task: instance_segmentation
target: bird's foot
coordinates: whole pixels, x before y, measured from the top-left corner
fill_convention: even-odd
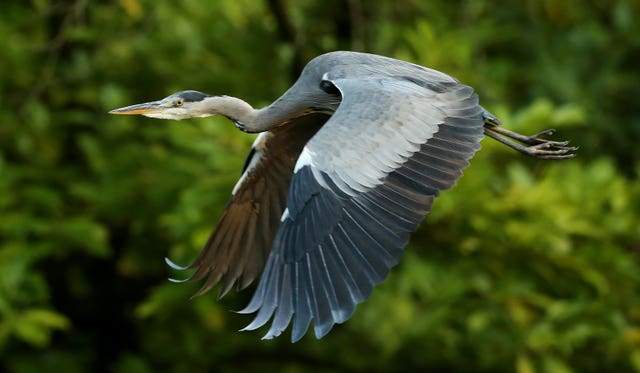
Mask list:
[[[503,128],[492,125],[485,125],[485,134],[514,149],[524,154],[538,158],[547,159],[565,159],[574,157],[578,147],[566,146],[570,143],[567,141],[554,141],[548,140],[544,137],[551,136],[555,133],[555,129],[548,129],[535,134],[528,136],[507,130]]]
[[[565,146],[570,142],[566,141],[561,142],[553,141],[544,141],[536,145],[532,145],[527,147],[523,147],[522,151],[523,153],[534,157],[546,159],[560,159],[571,158],[575,156],[573,152],[577,150],[577,147],[571,147]]]

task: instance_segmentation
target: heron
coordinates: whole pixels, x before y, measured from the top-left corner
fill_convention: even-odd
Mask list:
[[[555,131],[551,129],[528,136],[504,129],[497,118],[481,106],[473,89],[444,73],[419,65],[379,55],[338,50],[315,57],[304,68],[296,82],[270,105],[258,110],[241,99],[223,95],[211,95],[191,90],[178,92],[163,99],[112,110],[111,114],[143,115],[148,117],[175,120],[219,115],[229,118],[241,132],[258,133],[226,207],[203,249],[191,264],[182,267],[165,258],[167,264],[177,270],[194,270],[193,274],[183,281],[205,281],[197,296],[220,284],[219,299],[232,289],[243,290],[260,277],[250,302],[240,313],[255,314],[253,321],[242,330],[254,330],[271,323],[264,339],[276,338],[291,325],[291,341],[296,342],[306,334],[312,323],[316,338],[321,339],[337,324],[344,323],[399,261],[410,237],[431,209],[435,197],[453,186],[480,147],[480,141],[486,135],[526,155],[544,159],[564,159],[573,157],[577,148],[568,146],[568,141],[553,141],[548,139]]]

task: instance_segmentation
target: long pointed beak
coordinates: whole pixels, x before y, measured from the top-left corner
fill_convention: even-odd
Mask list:
[[[108,112],[109,114],[128,115],[134,115],[155,113],[160,112],[166,109],[166,107],[162,106],[160,101],[154,101],[152,102],[132,105],[112,110]]]

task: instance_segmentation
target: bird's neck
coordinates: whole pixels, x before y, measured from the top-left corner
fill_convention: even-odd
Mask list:
[[[221,115],[226,117],[233,121],[241,130],[248,132],[263,132],[271,129],[277,126],[285,120],[283,111],[271,105],[259,110],[254,109],[251,105],[241,99],[229,96],[212,96],[203,100],[201,113],[205,116],[216,115]]]
[[[238,98],[227,96],[211,96],[203,100],[201,112],[202,116],[213,115],[223,115],[235,122],[238,127],[247,132],[263,132],[286,124],[292,120],[314,111],[305,104],[306,102],[304,95],[295,95],[287,93],[268,106],[258,110],[254,109],[250,104]]]
[[[227,96],[210,96],[203,100],[201,104],[202,108],[198,111],[204,116],[219,115],[224,116],[235,122],[244,123],[253,123],[256,119],[256,110],[248,103],[238,98]]]

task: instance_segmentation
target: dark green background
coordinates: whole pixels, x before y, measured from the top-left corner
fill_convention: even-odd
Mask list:
[[[178,372],[256,370],[298,372],[310,370],[349,371],[440,369],[464,371],[571,372],[640,371],[640,102],[640,4],[633,0],[427,1],[303,0],[65,1],[2,1],[0,28],[0,371],[31,372],[55,371]],[[304,64],[317,54],[338,49],[360,50],[391,56],[442,70],[477,88],[483,105],[500,117],[508,129],[530,133],[551,127],[580,147],[578,158],[560,162],[530,159],[487,139],[456,187],[437,198],[433,211],[414,236],[400,265],[348,321],[319,342],[309,333],[300,343],[290,345],[288,332],[274,341],[260,341],[263,332],[236,332],[252,319],[229,311],[244,306],[252,292],[233,293],[218,303],[213,292],[189,301],[200,284],[171,284],[166,277],[177,276],[162,262],[165,255],[184,265],[196,256],[226,202],[253,139],[221,117],[178,122],[106,115],[109,109],[159,98],[185,88],[242,97],[258,108],[268,104],[290,86]]]

